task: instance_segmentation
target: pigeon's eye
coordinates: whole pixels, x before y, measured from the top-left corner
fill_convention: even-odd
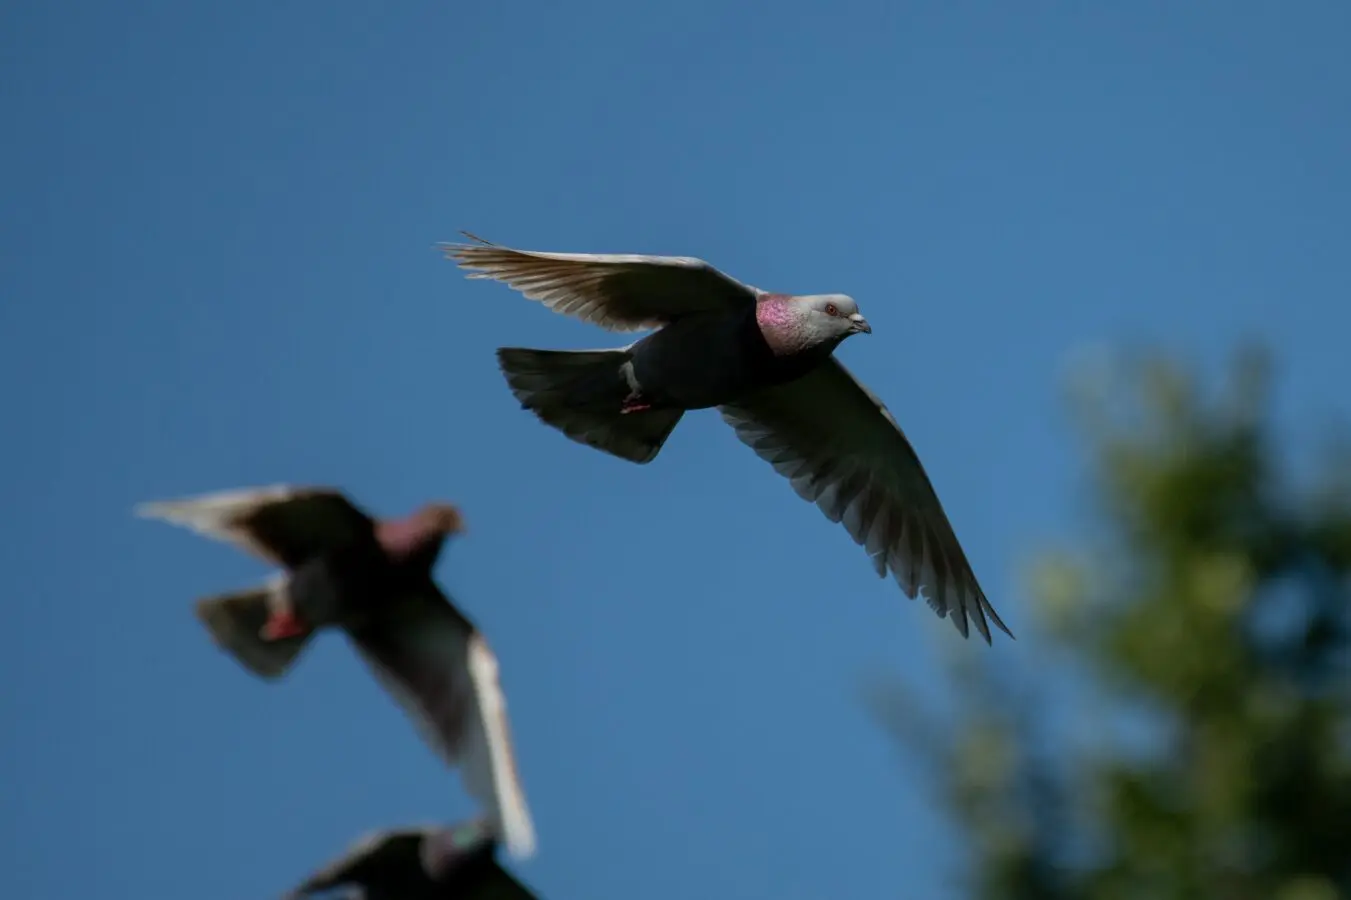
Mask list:
[[[825,308],[826,313],[831,316],[838,316],[838,310],[836,306],[832,303],[828,303]]]

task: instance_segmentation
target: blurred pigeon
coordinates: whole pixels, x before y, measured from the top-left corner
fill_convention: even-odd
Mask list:
[[[702,260],[686,257],[578,254],[525,251],[494,245],[466,232],[477,244],[446,245],[445,252],[473,277],[495,279],[552,309],[613,331],[658,330],[626,347],[605,350],[559,351],[506,347],[498,350],[498,362],[514,395],[525,408],[572,439],[638,464],[652,461],[686,410],[717,407],[741,440],[787,478],[800,496],[816,503],[832,521],[842,522],[855,542],[865,547],[880,577],[890,572],[908,597],[915,598],[923,585],[929,605],[967,637],[969,617],[988,644],[992,640],[986,618],[1013,637],[984,595],[918,457],[888,409],[831,354],[850,335],[872,331],[851,297],[840,294],[797,296],[766,292],[735,280]]]
[[[485,639],[438,588],[430,573],[446,538],[462,530],[460,511],[448,504],[430,503],[403,520],[374,520],[336,489],[278,486],[213,493],[193,498],[142,504],[137,513],[178,524],[212,538],[230,542],[284,569],[257,588],[198,600],[196,613],[218,644],[255,675],[272,680],[284,675],[312,635],[327,627],[341,627],[380,683],[412,720],[421,737],[452,767],[459,767],[466,790],[490,812],[513,856],[526,857],[534,852],[535,835],[516,767],[496,658]]]
[[[286,900],[298,900],[337,888],[348,888],[341,896],[358,900],[539,900],[496,861],[497,838],[487,821],[476,820],[450,828],[431,827],[378,831],[358,841],[349,851],[286,895]]]

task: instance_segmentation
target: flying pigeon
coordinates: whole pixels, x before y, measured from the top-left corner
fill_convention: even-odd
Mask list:
[[[703,260],[687,257],[582,254],[525,251],[492,244],[465,232],[476,244],[445,244],[444,252],[475,278],[494,279],[557,312],[618,332],[653,329],[653,333],[617,350],[565,351],[504,347],[497,350],[499,365],[516,399],[544,422],[575,440],[640,465],[652,461],[686,411],[716,406],[738,437],[786,478],[801,497],[814,503],[866,550],[879,576],[890,574],[912,600],[923,585],[930,607],[967,637],[969,618],[988,644],[992,641],[987,619],[1013,637],[983,593],[918,456],[887,407],[831,355],[848,336],[873,330],[851,297],[839,293],[799,296],[767,292],[737,281]]]
[[[513,856],[524,859],[535,851],[534,829],[516,767],[496,658],[483,636],[438,588],[430,573],[446,538],[464,529],[458,509],[434,502],[401,520],[373,520],[336,489],[278,485],[144,504],[136,509],[141,516],[162,519],[237,546],[283,569],[256,588],[198,600],[195,611],[216,642],[248,670],[264,679],[275,680],[287,672],[312,635],[327,627],[341,627],[379,682],[411,719],[421,737],[453,768],[458,767],[466,790],[490,812]]]
[[[474,820],[448,829],[432,826],[381,831],[366,836],[354,844],[345,855],[320,870],[286,895],[285,900],[298,900],[339,888],[348,888],[341,896],[356,900],[539,900],[536,896],[496,861],[497,837],[486,820]]]

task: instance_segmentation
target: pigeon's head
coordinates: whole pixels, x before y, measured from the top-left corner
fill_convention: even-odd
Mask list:
[[[443,539],[464,531],[464,521],[461,513],[455,505],[437,502],[424,505],[415,515],[415,519],[428,534]]]
[[[793,297],[793,304],[798,315],[793,316],[804,349],[823,345],[833,347],[845,338],[860,331],[864,334],[873,334],[873,328],[859,312],[853,297],[839,293],[818,293],[803,297]]]
[[[841,340],[855,333],[871,333],[871,327],[867,321],[859,312],[856,302],[848,295],[840,294],[826,294],[804,296],[797,298],[799,306],[808,311],[807,319],[814,332],[827,338]]]
[[[871,327],[860,313],[854,300],[845,294],[831,294],[796,296],[778,294],[762,294],[757,305],[757,322],[766,341],[777,356],[789,356],[805,353],[813,355],[828,354],[844,339],[856,333],[871,333]]]
[[[377,539],[386,552],[397,559],[409,560],[416,557],[434,559],[446,538],[464,531],[463,517],[456,506],[440,502],[427,504],[405,519],[380,522],[377,531]]]

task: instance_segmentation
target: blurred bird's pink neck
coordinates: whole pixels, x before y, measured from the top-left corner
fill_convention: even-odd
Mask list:
[[[422,523],[415,518],[380,522],[376,528],[376,538],[387,555],[396,560],[403,561],[408,560],[428,550],[435,550],[439,548],[440,540],[435,540]]]

